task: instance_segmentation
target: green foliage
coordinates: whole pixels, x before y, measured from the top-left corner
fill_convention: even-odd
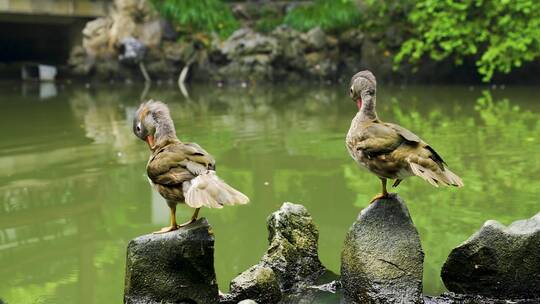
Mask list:
[[[270,9],[263,9],[260,17],[256,22],[255,26],[255,30],[262,33],[266,33],[270,32],[278,26],[284,23],[284,17],[278,12],[274,10]]]
[[[410,38],[403,43],[399,52],[394,59],[397,65],[407,59],[413,63],[418,63],[421,58],[427,54],[433,59],[438,61],[448,58],[453,58],[457,64],[461,64],[466,57],[474,58],[479,72],[483,77],[483,81],[489,81],[495,72],[509,73],[513,68],[521,66],[524,61],[531,61],[540,56],[540,1],[534,0],[499,1],[483,0],[444,1],[423,0],[417,1],[408,14]]]
[[[319,26],[326,31],[336,31],[346,29],[358,25],[360,21],[360,11],[359,9],[353,0],[316,0],[313,4],[309,5],[298,6],[289,12],[286,16],[284,22],[294,28],[302,31],[306,31],[318,26]]]
[[[226,37],[231,34],[234,30],[238,28],[238,23],[230,10],[226,4],[219,0],[151,0],[154,5],[161,15],[170,20],[181,27],[186,27],[191,32],[213,32],[218,33],[221,37]]]

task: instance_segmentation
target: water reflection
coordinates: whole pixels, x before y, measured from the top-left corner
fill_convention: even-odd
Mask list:
[[[125,247],[130,238],[160,228],[167,220],[167,210],[161,198],[150,190],[144,171],[148,152],[145,145],[131,134],[132,115],[139,102],[143,86],[99,86],[88,89],[74,86],[60,89],[57,95],[41,101],[38,94],[21,94],[10,86],[0,86],[4,119],[0,123],[3,132],[0,147],[0,297],[9,303],[102,303],[122,300]],[[216,269],[222,290],[231,278],[257,261],[266,248],[265,218],[284,201],[304,203],[312,213],[321,231],[320,254],[324,264],[338,272],[340,249],[345,233],[357,214],[378,189],[378,179],[354,165],[344,148],[344,137],[355,109],[342,87],[309,86],[235,88],[191,87],[189,101],[174,87],[157,87],[146,93],[148,98],[161,99],[169,103],[181,140],[198,142],[216,157],[221,176],[251,197],[252,204],[244,207],[202,211],[216,231]],[[466,187],[462,189],[435,189],[419,180],[406,180],[399,188],[400,195],[405,198],[421,236],[425,253],[425,292],[433,294],[444,290],[439,278],[440,268],[450,249],[464,240],[488,218],[495,218],[507,223],[516,219],[529,217],[538,211],[535,201],[538,187],[536,177],[540,171],[540,158],[536,152],[540,147],[539,101],[530,88],[515,88],[492,92],[459,87],[381,87],[379,99],[380,117],[403,125],[418,133],[440,152],[456,173],[463,177]],[[181,222],[191,212],[182,208],[178,216]]]

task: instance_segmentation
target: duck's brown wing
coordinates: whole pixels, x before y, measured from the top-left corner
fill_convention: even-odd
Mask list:
[[[147,167],[147,172],[148,176],[153,183],[170,186],[175,185],[179,185],[186,181],[188,181],[207,170],[215,168],[215,161],[210,155],[196,144],[173,143],[166,146],[156,151],[150,160]]]
[[[349,144],[352,151],[356,153],[360,152],[370,157],[374,157],[381,154],[386,154],[391,152],[398,148],[405,140],[393,129],[383,123],[375,122],[367,125],[361,131],[359,136],[355,137]]]
[[[384,123],[407,141],[407,149],[402,149],[405,151],[396,151],[395,155],[400,155],[409,163],[412,173],[422,178],[434,186],[444,185],[462,187],[463,185],[461,178],[448,169],[446,164],[442,157],[429,145],[412,132],[398,125],[389,123]]]
[[[461,179],[447,168],[445,163],[441,156],[430,146],[414,133],[398,125],[390,123],[382,123],[378,122],[367,126],[364,132],[365,139],[357,144],[357,149],[361,150],[369,156],[374,157],[381,154],[387,154],[391,155],[393,160],[396,164],[403,163],[408,163],[411,172],[435,186],[444,185],[451,185],[459,187],[463,186]]]
[[[245,195],[234,189],[218,178],[215,172],[215,159],[198,145],[194,143],[189,143],[185,144],[181,142],[169,145],[155,152],[148,165],[147,171],[150,178],[157,187],[159,192],[166,198],[173,197],[177,197],[177,200],[183,200],[189,206],[195,208],[205,207],[216,208],[221,208],[225,205],[244,204],[250,201]]]

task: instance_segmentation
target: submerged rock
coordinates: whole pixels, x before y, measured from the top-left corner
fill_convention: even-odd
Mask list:
[[[540,298],[540,212],[530,219],[517,221],[506,227],[498,222],[491,220],[486,222],[482,228],[462,244],[453,249],[443,267],[441,276],[446,287],[451,291],[458,293],[469,293],[498,298]]]
[[[386,199],[378,199],[362,211],[346,237],[342,253],[341,264],[342,285],[346,298],[355,303],[422,303],[422,283],[424,254],[422,250],[418,233],[414,225],[404,202],[396,194]]]
[[[214,238],[211,232],[211,228],[206,219],[202,218],[196,222],[176,231],[163,234],[152,234],[141,236],[130,241],[127,253],[124,303],[218,303],[218,289],[214,269]]]

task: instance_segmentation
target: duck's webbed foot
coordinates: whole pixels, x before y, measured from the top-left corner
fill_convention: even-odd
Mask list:
[[[179,229],[179,225],[177,225],[175,213],[176,213],[176,203],[171,203],[169,204],[170,212],[170,226],[162,228],[163,229],[153,232],[155,234],[161,234],[173,231]]]
[[[387,198],[389,197],[389,193],[387,191],[386,187],[387,179],[385,178],[379,178],[381,179],[382,187],[382,193],[377,195],[371,199],[369,203],[371,204],[372,203],[376,200],[379,199]]]
[[[161,234],[173,231],[179,229],[180,226],[176,225],[174,226],[165,227],[157,231],[154,231],[153,234]]]
[[[387,191],[386,193],[382,193],[377,195],[371,199],[369,203],[370,203],[370,204],[379,199],[383,199],[388,198],[390,194]]]

